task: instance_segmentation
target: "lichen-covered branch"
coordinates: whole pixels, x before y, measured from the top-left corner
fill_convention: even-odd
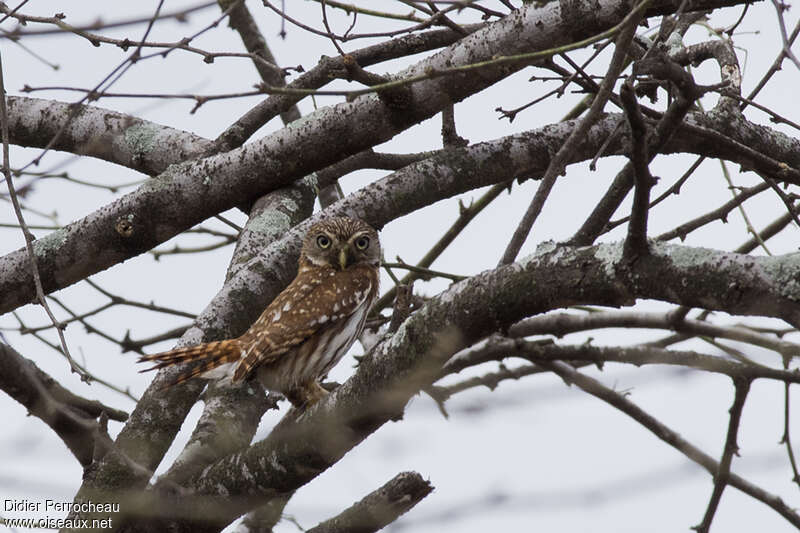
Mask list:
[[[93,157],[134,169],[149,175],[159,174],[172,164],[196,158],[212,148],[212,141],[199,136],[122,113],[94,106],[82,105],[76,108],[74,104],[28,97],[8,96],[10,142],[20,146],[44,148],[57,136],[53,149]]]

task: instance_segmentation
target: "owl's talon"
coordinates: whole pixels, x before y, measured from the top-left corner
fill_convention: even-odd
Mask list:
[[[304,411],[311,407],[328,395],[328,391],[324,388],[316,381],[313,381],[286,393],[286,396],[295,408]]]
[[[286,396],[294,406],[288,415],[296,422],[302,421],[308,414],[312,407],[330,393],[319,383],[314,381],[310,383],[295,389],[287,393]]]

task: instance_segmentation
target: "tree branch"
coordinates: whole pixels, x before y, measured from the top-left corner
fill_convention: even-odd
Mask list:
[[[554,313],[528,318],[511,326],[508,331],[509,336],[517,338],[533,335],[544,335],[548,334],[560,337],[574,332],[613,327],[624,328],[664,329],[682,333],[688,333],[694,336],[703,336],[725,338],[758,346],[774,351],[786,358],[800,356],[800,345],[737,326],[728,327],[718,325],[702,320],[683,319],[676,322],[670,313],[653,313],[629,311],[611,311],[584,314]]]
[[[734,379],[735,391],[734,403],[730,409],[730,418],[726,440],[722,457],[717,471],[714,475],[714,488],[706,512],[702,521],[699,525],[693,528],[699,533],[708,533],[724,489],[729,482],[731,465],[734,454],[738,455],[737,437],[742,413],[751,382],[748,378]]]
[[[62,387],[59,383],[8,345],[0,342],[0,389],[27,408],[30,414],[39,418],[53,429],[83,466],[88,466],[99,449],[105,450],[111,443],[102,423],[96,420],[105,417],[124,422],[128,417],[127,413],[75,395]]]
[[[705,468],[712,476],[716,476],[721,466],[712,458],[685,440],[677,433],[631,402],[627,398],[604,386],[599,382],[578,372],[573,368],[563,363],[552,363],[548,367],[569,383],[574,384],[586,392],[600,399],[618,409],[632,418],[652,432],[659,438],[682,453],[687,457]],[[736,474],[730,474],[729,483],[738,489],[772,508],[796,527],[800,527],[800,517],[777,496],[769,493]]]
[[[633,87],[632,78],[628,78],[620,90],[620,100],[623,104],[626,116],[631,133],[631,142],[632,146],[629,158],[633,172],[634,184],[634,195],[626,240],[625,255],[628,260],[633,260],[637,255],[647,254],[647,222],[649,211],[649,197],[651,189],[656,182],[649,170],[647,130]]]
[[[19,146],[43,148],[61,131],[53,149],[96,158],[127,167],[152,176],[164,172],[169,165],[195,158],[212,149],[212,141],[196,135],[118,112],[90,105],[80,105],[75,113],[76,104],[19,96],[8,96],[10,142]]]
[[[550,342],[534,342],[515,339],[490,338],[486,343],[469,349],[455,356],[442,367],[437,380],[467,368],[493,361],[501,361],[509,357],[519,357],[535,364],[560,360],[581,363],[592,363],[600,367],[607,362],[614,362],[630,364],[638,366],[651,364],[674,365],[703,371],[723,374],[735,379],[770,379],[787,383],[800,383],[800,373],[756,364],[738,362],[693,351],[677,350],[670,350],[649,346],[595,346],[587,344],[575,345],[560,345]]]
[[[369,533],[376,532],[387,526],[413,507],[433,491],[433,487],[416,472],[402,472],[384,485],[338,515],[308,530],[307,533]]]
[[[510,263],[514,261],[543,207],[558,176],[563,174],[568,160],[572,158],[572,153],[582,141],[587,131],[599,118],[603,109],[611,95],[618,76],[626,66],[628,50],[643,14],[639,9],[643,4],[639,4],[623,21],[624,27],[616,37],[614,52],[608,70],[586,115],[580,119],[569,136],[550,161],[539,186],[531,202],[500,259],[499,265]]]

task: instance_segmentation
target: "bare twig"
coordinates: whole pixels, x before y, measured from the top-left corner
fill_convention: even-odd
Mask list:
[[[642,8],[648,4],[649,0],[644,0],[618,25],[621,29],[615,41],[615,50],[607,73],[589,110],[551,160],[532,201],[514,233],[504,252],[499,265],[507,264],[513,262],[527,238],[548,197],[557,177],[563,173],[570,154],[583,140],[585,133],[599,118],[606,103],[610,97],[615,83],[626,63],[627,51],[639,21],[643,15]]]
[[[437,404],[440,411],[444,411],[444,403],[457,393],[473,388],[480,387],[487,387],[490,391],[494,391],[498,387],[501,382],[508,380],[518,380],[526,376],[543,373],[548,371],[534,364],[521,366],[511,369],[507,368],[501,364],[501,368],[495,372],[491,372],[484,375],[466,379],[462,381],[448,385],[433,385],[425,389],[425,392],[432,397]]]
[[[96,452],[95,447],[106,449],[110,444],[110,440],[101,423],[94,419],[101,418],[123,421],[127,419],[127,413],[106,406],[98,402],[87,400],[75,395],[62,387],[51,377],[41,370],[31,361],[25,358],[8,345],[0,342],[0,388],[28,409],[30,414],[39,418],[55,431],[82,465],[86,466],[91,463]]]
[[[135,340],[130,337],[130,331],[127,331],[124,337],[119,343],[123,352],[134,351],[138,353],[141,353],[142,348],[160,342],[167,340],[176,339],[181,337],[191,325],[187,324],[167,331],[157,335],[142,339]]]
[[[683,175],[679,178],[665,191],[649,204],[649,208],[652,208],[660,203],[670,196],[680,194],[680,191],[683,185],[696,171],[705,159],[705,156],[699,156],[695,161]],[[609,231],[622,224],[627,222],[631,219],[628,215],[617,220],[611,221],[606,225],[606,231]]]
[[[792,481],[800,487],[800,475],[791,440],[790,431],[790,384],[786,382],[784,389],[784,432],[780,442],[785,445],[787,453],[793,474]]]
[[[779,197],[797,226],[800,227],[800,219],[795,212],[794,202],[776,183],[773,179],[768,176],[759,174],[762,178]]]
[[[680,318],[678,321],[673,313],[653,313],[630,311],[614,311],[582,314],[554,313],[529,318],[512,325],[508,331],[509,336],[517,338],[526,336],[548,334],[560,337],[574,332],[613,327],[624,328],[671,329],[679,333],[687,333],[693,336],[704,336],[729,339],[750,344],[772,350],[779,354],[784,358],[800,357],[800,345],[779,339],[737,326],[721,326],[702,320]]]
[[[80,370],[89,376],[91,382],[96,383],[124,396],[135,403],[140,399],[131,393],[129,388],[123,388],[105,380],[92,373],[83,365],[78,365]],[[49,341],[43,336],[37,332],[32,332],[31,335],[49,348],[63,356],[62,347]],[[20,325],[20,331],[25,331],[26,327],[24,323],[17,312],[13,312],[12,315],[17,320]]]
[[[2,126],[3,172],[17,219],[25,239],[25,245],[36,290],[37,301],[45,310],[57,332],[63,353],[70,365],[71,371],[78,374],[83,381],[89,381],[89,376],[79,368],[70,353],[63,332],[63,326],[55,317],[47,303],[42,285],[33,243],[35,238],[27,226],[16,196],[10,168],[9,151],[9,145],[8,116],[6,102],[6,94],[3,77],[2,57],[0,54],[0,120]]]
[[[92,23],[80,26],[71,26],[60,21],[55,17],[49,20],[36,22],[47,22],[57,26],[53,28],[21,31],[19,27],[25,27],[29,19],[20,17],[20,22],[25,23],[12,30],[4,33],[0,38],[9,39],[16,39],[72,32],[87,32],[91,30],[109,29],[145,23],[149,23],[152,19],[152,14],[148,16],[116,21],[106,22],[98,20]],[[205,9],[216,4],[215,0],[172,12],[163,14],[158,17],[159,20],[175,19],[179,21],[185,21],[187,15],[191,13]],[[0,22],[13,15],[16,9],[6,14]]]
[[[430,269],[409,264],[402,262],[382,262],[382,267],[404,269],[418,274],[418,277],[425,278],[440,277],[448,279],[454,282],[457,282],[467,278],[467,276],[459,275]]]
[[[770,67],[747,97],[748,100],[753,100],[757,95],[766,85],[773,75],[781,69],[781,66],[785,57],[785,48],[787,45],[791,46],[800,34],[800,21],[799,19],[792,33],[785,41],[783,38],[782,48]],[[744,101],[739,108],[743,110],[748,104]]]
[[[789,7],[788,5],[779,0],[772,0],[772,3],[775,9],[783,45],[782,55],[792,61],[796,68],[800,69],[800,60],[796,57],[791,49],[791,45],[788,38],[783,14]]]
[[[705,468],[711,475],[716,476],[720,470],[720,466],[718,462],[684,439],[677,433],[646,412],[622,395],[606,387],[596,380],[578,372],[567,364],[556,362],[548,363],[548,367],[568,382],[576,385],[583,390],[609,404],[631,417],[659,438],[679,451],[691,460]],[[773,509],[796,527],[800,527],[800,516],[777,496],[766,491],[734,473],[729,473],[729,484]]]
[[[559,345],[552,342],[526,341],[515,339],[496,338],[484,345],[466,350],[456,355],[442,367],[437,379],[470,367],[511,357],[521,358],[535,364],[556,361],[589,362],[602,367],[603,363],[614,362],[630,364],[638,366],[650,364],[673,365],[726,375],[732,378],[765,379],[794,383],[800,383],[800,373],[751,363],[739,362],[694,351],[678,350],[669,350],[648,346],[615,346],[603,347],[586,344],[568,345]]]
[[[727,215],[734,209],[748,199],[753,197],[770,187],[766,182],[743,190],[742,191],[720,207],[672,229],[657,236],[656,240],[666,241],[675,238],[685,239],[688,234],[697,229],[707,224],[716,220],[727,221]]]
[[[734,379],[735,391],[734,403],[730,409],[730,417],[727,435],[723,453],[718,469],[714,476],[714,488],[704,517],[701,523],[693,528],[699,533],[708,533],[723,492],[728,483],[733,455],[738,455],[738,449],[737,438],[742,412],[750,386],[751,380],[744,378]]]
[[[463,203],[459,203],[459,216],[451,226],[416,265],[420,268],[427,268],[447,249],[466,226],[486,207],[504,191],[511,187],[511,182],[506,182],[493,186],[479,198],[466,207]],[[395,300],[396,290],[394,286],[374,304],[371,314],[375,314]],[[412,271],[400,280],[402,284],[410,283],[422,276]]]

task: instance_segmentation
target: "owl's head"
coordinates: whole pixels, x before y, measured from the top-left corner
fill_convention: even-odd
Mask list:
[[[376,267],[380,265],[381,251],[377,232],[363,220],[346,217],[330,218],[313,225],[308,231],[303,244],[300,263],[309,263],[315,266],[330,266],[342,271],[352,265],[365,264]]]

